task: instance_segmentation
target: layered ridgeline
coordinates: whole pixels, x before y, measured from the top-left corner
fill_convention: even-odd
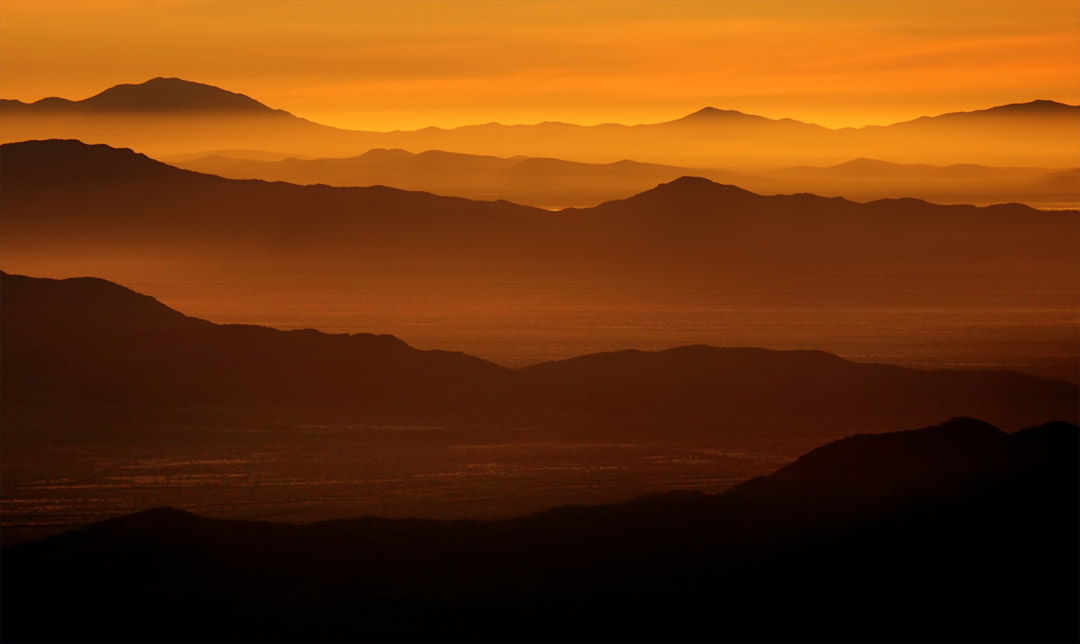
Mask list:
[[[463,354],[417,350],[390,336],[325,334],[312,330],[286,332],[258,326],[220,325],[182,315],[151,298],[106,281],[90,278],[51,280],[3,274],[0,350],[3,416],[7,419],[92,418],[283,419],[296,422],[478,422],[572,426],[595,433],[751,430],[783,432],[796,428],[817,430],[892,429],[956,415],[974,415],[1012,429],[1051,419],[1077,421],[1078,386],[1009,372],[925,371],[851,362],[823,352],[692,346],[657,352],[626,351],[586,356],[511,370]]]
[[[144,285],[191,313],[214,320],[348,331],[375,329],[392,332],[428,348],[453,348],[516,365],[630,346],[656,348],[695,343],[823,349],[872,361],[918,365],[999,365],[1061,379],[1075,379],[1077,371],[1076,325],[1080,224],[1077,212],[1043,212],[1015,204],[983,208],[934,205],[910,199],[862,203],[810,195],[763,196],[701,178],[680,178],[629,198],[586,209],[553,212],[501,202],[479,202],[387,188],[345,188],[231,180],[174,168],[130,151],[63,140],[9,144],[2,147],[0,250],[4,271],[45,276],[96,275],[125,284]]]
[[[606,164],[590,164],[547,158],[479,156],[431,150],[416,154],[401,150],[374,149],[354,157],[313,159],[273,158],[252,151],[227,151],[212,155],[161,159],[175,166],[235,179],[258,179],[293,183],[345,186],[380,185],[483,200],[504,200],[546,208],[588,206],[638,193],[685,176],[698,176],[722,183],[734,184],[759,193],[811,193],[863,201],[887,198],[914,197],[934,202],[983,205],[1018,202],[1038,207],[1060,208],[1080,206],[1080,169],[1006,168],[969,164],[938,166],[926,164],[899,164],[869,159],[858,159],[827,167],[803,166],[769,170],[737,171],[649,164],[625,160]]]
[[[618,505],[564,508],[499,522],[360,519],[297,525],[214,520],[164,508],[128,515],[4,551],[3,638],[12,641],[419,641],[617,640],[622,641],[877,641],[886,636],[904,641],[1077,641],[1078,633],[1078,427],[1055,422],[1009,434],[974,419],[955,419],[939,426],[891,434],[854,436],[821,447],[771,475],[752,480],[719,495],[670,493]]]
[[[669,122],[631,126],[615,124],[588,126],[546,122],[534,125],[503,125],[494,123],[446,129],[432,127],[414,131],[374,132],[350,131],[319,125],[222,89],[173,78],[157,78],[138,85],[120,85],[78,102],[53,97],[29,104],[7,99],[0,104],[4,142],[46,138],[75,138],[88,142],[130,147],[155,155],[203,153],[214,150],[245,149],[309,156],[352,156],[374,148],[398,148],[413,152],[433,150],[509,157],[519,155],[607,163],[623,159],[697,167],[829,165],[864,156],[902,163],[975,163],[1010,166],[1075,167],[1075,142],[1080,135],[1079,107],[1041,100],[970,112],[952,113],[889,125],[835,130],[789,119],[773,119],[710,107]]]
[[[1068,279],[1077,260],[1079,222],[1076,211],[1044,212],[1016,204],[985,207],[935,205],[909,198],[861,203],[807,194],[764,196],[702,178],[684,177],[632,197],[585,209],[551,212],[504,202],[478,202],[382,187],[342,188],[231,180],[174,168],[129,150],[52,139],[9,144],[2,147],[4,208],[0,242],[7,267],[45,254],[76,253],[91,272],[102,259],[114,264],[126,256],[238,258],[241,263],[261,256],[288,265],[290,261],[444,267],[571,263],[578,265],[686,267],[702,275],[737,263],[743,272],[796,264],[800,274],[870,265],[907,264],[905,270],[933,272],[944,264],[959,272],[999,270],[1007,276],[1035,272],[1043,280]]]

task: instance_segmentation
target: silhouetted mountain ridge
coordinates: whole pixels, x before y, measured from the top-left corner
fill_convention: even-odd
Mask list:
[[[1009,434],[973,419],[954,419],[943,425],[893,434],[857,436],[822,446],[793,464],[720,494],[667,493],[615,505],[563,508],[495,522],[365,518],[296,525],[209,519],[171,508],[155,508],[4,550],[5,591],[3,633],[5,640],[106,639],[117,641],[155,639],[164,623],[178,640],[512,640],[617,639],[627,641],[871,641],[887,637],[907,641],[1067,641],[1077,636],[1077,461],[1080,427],[1057,422]],[[120,602],[131,610],[121,621],[102,608]],[[68,620],[42,619],[58,609]]]
[[[760,194],[800,192],[844,196],[855,201],[906,196],[933,202],[981,204],[1019,202],[1039,207],[1048,202],[1054,208],[1080,203],[1080,181],[1061,180],[1062,171],[1046,168],[1004,168],[970,164],[939,166],[927,164],[902,164],[862,157],[831,166],[800,166],[768,171],[736,171],[642,163],[626,159],[606,164],[591,164],[558,159],[515,156],[506,158],[428,150],[416,154],[403,150],[374,149],[357,156],[319,159],[273,158],[258,160],[240,150],[234,157],[224,153],[193,158],[189,155],[162,160],[183,168],[235,179],[255,179],[341,186],[383,185],[484,200],[497,198],[540,207],[585,207],[639,193],[684,176],[700,176],[720,184],[733,184]]]
[[[692,167],[773,165],[778,157],[791,164],[838,162],[860,155],[909,162],[980,162],[1004,165],[1066,166],[1076,163],[1074,151],[1062,142],[1080,131],[1076,117],[1078,108],[1046,101],[917,119],[897,124],[835,130],[790,119],[773,119],[709,107],[673,121],[629,126],[609,123],[593,126],[546,122],[530,125],[482,124],[448,129],[433,127],[410,131],[378,132],[350,131],[320,125],[269,109],[252,99],[210,86],[176,79],[155,79],[143,84],[117,86],[85,101],[48,100],[29,105],[9,100],[0,104],[6,128],[0,134],[5,142],[47,138],[70,138],[130,147],[156,155],[193,153],[226,148],[255,149],[309,156],[343,156],[374,148],[400,148],[415,152],[432,148],[474,154],[563,158],[574,161],[609,162],[622,158]],[[116,116],[139,115],[118,122]],[[211,114],[228,118],[213,122]]]
[[[1005,115],[1065,116],[1074,118],[1080,115],[1080,106],[1064,104],[1056,101],[1041,99],[1036,99],[1028,102],[1008,104],[977,110],[954,112],[933,116],[926,116],[896,124],[901,125],[906,123],[923,122],[934,119],[953,120],[971,118],[984,118]]]
[[[585,356],[512,370],[460,353],[415,350],[393,336],[323,334],[315,330],[285,331],[246,325],[218,325],[185,316],[150,298],[97,279],[50,280],[2,274],[0,365],[4,380],[2,410],[6,418],[111,416],[134,413],[153,417],[179,413],[210,416],[222,412],[335,422],[506,422],[569,425],[587,432],[649,432],[660,421],[674,431],[717,432],[725,429],[779,431],[794,424],[838,433],[857,426],[885,429],[948,415],[977,415],[1011,427],[1029,424],[1032,417],[1076,419],[1080,387],[1009,372],[922,371],[884,365],[854,363],[824,352],[690,346],[655,352],[627,351]]]
[[[148,328],[158,330],[172,330],[197,329],[211,323],[187,316],[166,306],[155,299],[109,281],[92,277],[81,277],[58,280],[34,281],[24,277],[0,272],[3,286],[2,309],[15,320],[26,321],[29,325],[46,324],[67,318],[78,324],[98,328]]]
[[[45,98],[33,103],[6,100],[5,108],[16,107],[25,110],[74,111],[84,110],[100,113],[138,114],[145,113],[159,114],[164,113],[206,112],[265,115],[273,114],[288,115],[286,111],[273,109],[245,95],[228,91],[214,86],[175,78],[158,77],[139,84],[122,84],[111,87],[91,97],[75,101],[54,97]]]
[[[989,213],[1031,213],[1032,221],[1010,234],[1012,247],[1024,247],[1023,237],[1039,233],[1039,225],[1063,221],[1063,213],[1047,214],[1016,205],[981,208],[936,206],[915,200],[883,200],[866,204],[805,194],[764,196],[699,177],[681,177],[629,198],[601,204],[595,208],[570,210],[583,214],[571,221],[553,218],[544,211],[497,202],[476,202],[384,188],[335,188],[227,180],[167,166],[135,152],[56,140],[5,144],[3,185],[7,198],[7,236],[15,236],[10,228],[41,225],[44,218],[25,219],[18,214],[33,203],[34,212],[50,211],[55,201],[74,228],[94,221],[98,226],[131,210],[108,201],[147,201],[138,218],[124,224],[137,227],[157,224],[194,231],[202,224],[228,229],[256,212],[261,214],[243,226],[248,239],[257,220],[256,234],[293,220],[302,204],[306,215],[312,203],[325,204],[315,216],[327,222],[309,227],[313,232],[339,226],[364,228],[369,211],[393,211],[396,221],[407,223],[421,211],[426,224],[409,226],[414,238],[465,234],[459,225],[453,234],[442,226],[465,222],[456,218],[471,212],[469,227],[487,221],[472,232],[495,235],[485,252],[515,244],[536,244],[547,252],[559,246],[568,250],[577,247],[598,258],[606,247],[617,247],[627,235],[638,236],[628,217],[646,215],[652,222],[699,219],[717,226],[725,221],[712,214],[720,210],[725,218],[756,216],[738,231],[743,235],[764,223],[758,217],[767,211],[777,225],[790,225],[802,234],[818,236],[834,245],[837,233],[848,234],[861,229],[874,236],[878,227],[889,228],[889,235],[905,234],[894,225],[874,216],[875,203],[895,212],[902,205],[907,220],[929,226],[962,225],[976,215],[982,230],[997,222]],[[50,189],[58,183],[86,186],[88,195]],[[78,209],[104,207],[103,217],[72,216]],[[697,244],[722,231],[706,229],[684,242]],[[601,233],[607,237],[606,245],[578,238]],[[153,213],[180,207],[187,210],[156,219]],[[941,239],[957,251],[964,239]],[[911,224],[926,245],[928,231]],[[342,231],[325,239],[329,243],[340,242]],[[291,244],[303,240],[305,235],[290,234]],[[446,214],[431,218],[428,209],[437,209]],[[567,237],[566,223],[580,231]],[[336,212],[351,201],[348,212]],[[694,247],[681,248],[683,258]],[[832,225],[842,225],[842,231],[831,230]],[[197,234],[208,244],[205,232]],[[1057,234],[1046,242],[1061,240]]]

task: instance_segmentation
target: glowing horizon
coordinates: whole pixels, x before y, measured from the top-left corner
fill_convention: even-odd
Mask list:
[[[888,124],[925,116],[1041,99],[1080,104],[1080,13],[1072,0],[961,2],[941,3],[918,0],[860,3],[835,0],[812,2],[597,1],[460,1],[254,3],[168,0],[147,3],[128,0],[46,1],[5,0],[0,6],[0,96],[31,102],[51,95],[78,100],[119,84],[170,76],[217,86],[317,122],[349,129],[382,130],[446,127],[492,122],[651,123],[672,120],[708,106],[776,118],[791,118],[832,128]]]

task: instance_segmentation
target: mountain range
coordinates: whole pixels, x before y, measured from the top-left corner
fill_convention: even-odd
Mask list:
[[[473,201],[382,187],[346,188],[232,180],[177,169],[129,150],[55,140],[5,144],[2,148],[5,216],[0,223],[0,244],[8,266],[29,255],[75,253],[84,258],[117,258],[134,252],[178,258],[213,255],[250,260],[253,254],[288,264],[291,258],[341,264],[377,262],[388,270],[396,264],[440,266],[452,272],[455,265],[574,264],[685,266],[702,275],[735,263],[744,269],[798,263],[801,274],[829,267],[902,263],[926,271],[943,262],[959,270],[1006,270],[1010,275],[1035,270],[1049,280],[1071,272],[1078,256],[1078,220],[1076,211],[1044,212],[1016,204],[987,207],[939,206],[908,198],[861,203],[806,194],[765,196],[700,178],[683,177],[634,196],[585,209],[566,209],[557,213],[503,202]]]
[[[815,348],[891,363],[911,352],[914,332],[935,356],[962,351],[957,362],[906,361],[916,365],[992,364],[1071,381],[1076,377],[1075,297],[1080,281],[1080,218],[1075,211],[1044,212],[1016,204],[985,207],[935,205],[911,199],[856,202],[807,194],[764,196],[702,178],[682,177],[626,199],[555,212],[498,201],[475,201],[382,187],[348,188],[226,179],[179,169],[127,150],[70,141],[42,141],[3,145],[0,179],[4,211],[0,224],[0,257],[7,272],[56,277],[91,274],[169,295],[182,287],[184,309],[209,319],[279,325],[302,303],[304,318],[290,325],[320,327],[344,315],[333,330],[386,329],[430,348],[454,348],[502,361],[515,350],[540,342],[514,365],[630,346],[660,348],[692,343]],[[712,334],[681,327],[659,341],[627,324],[661,329],[689,305],[697,306],[694,325],[714,325]],[[546,338],[597,317],[606,341],[584,340],[566,349],[566,337]],[[864,340],[866,326],[851,326],[860,319],[885,325]],[[504,337],[507,345],[493,353],[491,340]],[[451,339],[431,330],[460,328]],[[234,297],[222,301],[219,288],[233,289]],[[1033,330],[1031,315],[1047,320]],[[524,338],[520,323],[535,329]],[[575,317],[551,319],[560,310]]]
[[[674,431],[721,432],[730,429],[782,432],[791,427],[820,430],[893,429],[952,415],[977,415],[1009,428],[1051,418],[1076,422],[1080,396],[1076,385],[1007,372],[922,371],[882,365],[853,363],[823,352],[689,346],[658,352],[625,351],[585,356],[513,370],[459,353],[415,350],[392,336],[324,334],[313,330],[283,331],[247,325],[217,325],[179,313],[146,296],[99,279],[50,280],[3,274],[0,352],[3,414],[6,419],[147,417],[152,418],[286,418],[306,422],[472,422],[570,425],[599,435],[652,430],[659,424]]]
[[[1078,625],[1078,426],[1054,422],[1008,434],[976,419],[958,418],[937,426],[889,434],[852,436],[811,451],[790,465],[717,495],[673,492],[608,506],[570,507],[495,522],[365,518],[300,525],[207,519],[174,509],[159,508],[122,516],[36,542],[4,549],[4,588],[2,632],[5,641],[143,641],[167,638],[185,641],[500,641],[515,640],[664,641],[877,641],[884,634],[901,641],[1075,641]]]
[[[210,86],[174,78],[156,78],[138,85],[120,85],[78,102],[52,97],[30,104],[8,99],[0,103],[4,142],[49,138],[70,138],[137,149],[156,156],[198,153],[231,148],[324,157],[353,156],[374,148],[401,149],[416,153],[432,150],[482,155],[548,157],[591,163],[609,163],[624,159],[691,167],[731,167],[835,164],[863,156],[901,163],[973,163],[1008,166],[1073,167],[1077,164],[1073,142],[1080,136],[1080,107],[1043,100],[917,119],[892,125],[834,130],[789,119],[772,119],[709,107],[679,119],[657,124],[581,126],[548,122],[531,125],[484,124],[445,129],[432,127],[413,131],[373,132],[343,130],[320,125],[266,106],[250,98]]]
[[[698,176],[765,194],[808,192],[865,201],[887,198],[914,197],[936,202],[983,205],[1011,202],[1059,208],[1080,206],[1080,169],[1002,168],[974,165],[933,166],[926,164],[898,164],[862,158],[827,167],[795,167],[756,172],[677,167],[623,160],[608,164],[587,164],[547,158],[512,157],[508,158],[450,153],[433,150],[415,154],[400,150],[374,149],[356,157],[315,159],[247,157],[243,151],[164,161],[178,167],[235,179],[258,179],[299,184],[325,184],[339,186],[380,185],[483,200],[506,200],[521,204],[549,208],[573,206],[586,207],[632,195],[684,176]]]

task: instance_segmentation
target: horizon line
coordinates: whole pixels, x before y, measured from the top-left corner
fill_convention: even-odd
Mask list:
[[[610,120],[580,121],[545,120],[529,122],[505,122],[497,120],[461,122],[457,124],[429,125],[414,127],[403,126],[390,129],[368,129],[351,125],[341,125],[300,115],[286,109],[268,105],[255,96],[209,83],[172,76],[156,76],[145,81],[116,83],[84,98],[74,99],[53,95],[45,96],[34,100],[0,97],[0,100],[12,101],[25,105],[32,105],[48,99],[59,99],[74,103],[79,103],[121,86],[141,86],[157,80],[178,81],[211,88],[250,99],[271,110],[284,112],[294,117],[324,126],[342,130],[381,133],[410,132],[434,129],[449,131],[463,128],[495,125],[503,127],[553,125],[564,125],[578,127],[595,127],[608,125],[626,127],[657,125],[676,122],[709,111],[733,113],[775,121],[790,121],[833,131],[852,130],[880,127],[888,127],[925,118],[934,118],[947,115],[977,112],[998,108],[1039,103],[1052,103],[1066,107],[1080,107],[1080,103],[1074,104],[1053,99],[1040,98],[965,109],[959,109],[932,114],[920,114],[900,120],[887,123],[867,123],[860,125],[824,125],[820,123],[791,116],[778,116],[746,111],[732,107],[719,107],[707,105],[667,120],[630,123]]]

